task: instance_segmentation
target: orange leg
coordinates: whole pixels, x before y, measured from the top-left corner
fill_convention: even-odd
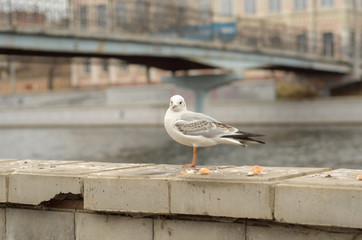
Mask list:
[[[194,167],[198,164],[197,163],[198,147],[194,147],[193,150],[193,159],[192,164],[187,164],[183,166],[185,167]]]

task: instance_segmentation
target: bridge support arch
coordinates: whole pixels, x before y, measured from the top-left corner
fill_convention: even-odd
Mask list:
[[[174,76],[162,77],[162,81],[166,83],[171,83],[177,86],[184,88],[190,89],[194,91],[196,99],[195,100],[195,111],[202,112],[204,107],[204,102],[206,94],[212,89],[225,85],[229,84],[234,81],[243,79],[243,74],[234,72],[234,73],[221,74],[211,75],[200,75],[190,76],[186,75],[182,76]]]

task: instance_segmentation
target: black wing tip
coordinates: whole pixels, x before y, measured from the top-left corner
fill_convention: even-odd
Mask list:
[[[237,140],[241,143],[246,143],[247,141],[252,142],[260,143],[261,144],[265,144],[265,142],[251,138],[250,136],[243,134],[241,135],[225,135],[221,137],[224,138],[232,138]]]
[[[266,135],[262,134],[252,133],[240,131],[239,131],[235,133],[239,134],[249,137],[263,137]]]
[[[248,140],[260,143],[261,144],[267,144],[264,142],[259,140],[251,139],[252,138],[248,139]]]

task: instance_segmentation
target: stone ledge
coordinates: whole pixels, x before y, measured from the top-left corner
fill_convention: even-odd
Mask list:
[[[0,221],[0,235],[1,239],[66,239],[87,240],[140,239],[158,240],[173,239],[204,239],[217,240],[221,239],[274,240],[304,239],[315,240],[343,240],[345,239],[362,240],[362,229],[332,228],[316,228],[289,224],[277,223],[271,221],[212,218],[211,217],[202,219],[182,216],[169,216],[155,215],[147,217],[137,216],[133,215],[129,216],[114,214],[110,215],[103,212],[88,212],[80,210],[32,209],[28,206],[28,209],[20,208],[0,208],[0,216],[4,216]]]
[[[354,228],[361,228],[362,181],[357,181],[356,177],[362,170],[350,170],[344,169],[331,171],[326,168],[297,168],[263,167],[263,174],[252,176],[247,176],[251,166],[207,166],[210,170],[210,175],[202,175],[198,174],[199,167],[189,174],[181,174],[185,170],[182,166],[172,165],[135,164],[55,161],[23,160],[7,160],[0,160],[0,202],[5,203],[9,206],[17,204],[37,206],[42,203],[42,207],[47,206],[58,207],[57,203],[49,205],[43,205],[59,194],[72,197],[76,196],[80,197],[76,203],[63,204],[63,208],[82,209],[84,202],[84,209],[93,212],[100,212],[116,214],[135,214],[155,216],[161,215],[227,218],[236,219],[253,219],[277,221],[287,223],[306,225]]]
[[[195,239],[201,239],[216,240],[221,239],[236,240],[245,239],[245,223],[226,223],[218,222],[196,221],[172,220],[154,220],[154,239],[160,240],[164,240]]]
[[[68,212],[52,211],[44,211],[24,209],[6,208],[6,239],[50,239],[65,240],[74,239],[74,233],[75,229],[74,222],[74,213],[69,211]]]
[[[5,239],[6,227],[6,221],[5,212],[5,208],[0,208],[0,239]]]
[[[7,185],[7,192],[0,191],[0,202],[5,202],[23,204],[37,205],[45,201],[48,201],[60,193],[83,194],[83,181],[89,174],[97,172],[103,172],[118,169],[123,169],[142,166],[146,164],[127,164],[107,163],[72,161],[51,161],[29,160],[18,160],[16,161],[9,161],[0,163],[1,168],[0,173],[0,183],[2,186]]]
[[[149,218],[136,218],[112,215],[97,214],[81,212],[75,212],[75,220],[76,230],[75,234],[78,240],[82,240],[119,239],[140,240],[138,239],[147,240],[153,240],[153,219]]]
[[[275,212],[275,217],[277,221],[299,224],[327,226],[333,226],[357,228],[362,228],[362,181],[359,181],[355,178],[360,174],[362,174],[362,170],[339,169],[337,170],[305,176],[287,180],[277,185],[276,189]]]

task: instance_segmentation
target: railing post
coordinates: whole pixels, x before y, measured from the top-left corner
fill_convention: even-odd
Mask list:
[[[361,55],[361,49],[360,51],[361,44],[360,39],[361,41],[361,31],[360,26],[361,28],[360,19],[360,1],[356,0],[354,0],[354,21],[355,27],[354,25],[355,30],[354,39],[354,50],[353,69],[353,78],[356,79],[360,79]]]

